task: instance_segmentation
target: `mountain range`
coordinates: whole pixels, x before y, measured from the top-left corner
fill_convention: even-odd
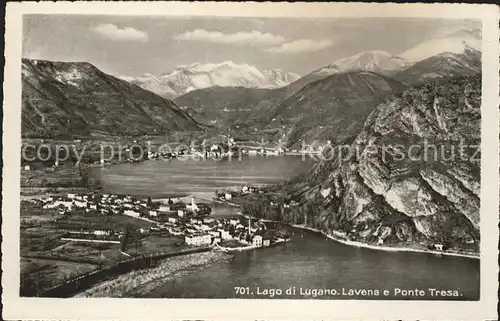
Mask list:
[[[397,55],[392,54],[381,50],[373,50],[361,52],[338,60],[330,64],[316,70],[302,77],[296,81],[297,85],[301,87],[308,83],[334,74],[355,71],[370,71],[391,76],[407,70],[416,70],[426,68],[422,66],[433,64],[426,60],[446,53],[451,59],[462,60],[472,53],[480,56],[472,58],[476,60],[480,60],[481,45],[481,34],[480,30],[472,30],[464,29],[424,42]],[[465,69],[475,69],[477,67],[465,66]],[[439,76],[441,74],[438,70],[435,74]],[[447,64],[453,64],[449,60]],[[420,78],[432,78],[429,76]]]
[[[334,72],[330,75],[320,69],[307,75],[284,87],[277,89],[264,89],[233,87],[214,87],[192,91],[175,99],[176,103],[201,122],[225,128],[231,127],[276,128],[285,128],[285,133],[289,139],[289,144],[296,144],[298,135],[308,134],[302,138],[313,139],[323,136],[335,136],[338,131],[327,125],[329,121],[336,124],[344,118],[335,119],[335,115],[328,113],[341,110],[343,105],[347,114],[357,112],[362,121],[380,99],[407,86],[416,85],[432,80],[461,76],[474,75],[481,72],[481,53],[473,48],[466,47],[463,53],[442,53],[409,65],[401,64],[401,69],[395,69],[388,75],[379,68],[372,61],[383,62],[382,59],[368,60],[370,67],[380,72],[359,71],[342,73]],[[352,124],[345,124],[340,131],[346,137],[356,132],[360,120],[353,117],[348,117]],[[393,61],[392,56],[383,54],[381,56]],[[379,80],[372,84],[375,79]]]
[[[293,146],[300,150],[302,143],[307,144],[315,140],[343,141],[358,133],[366,118],[381,101],[389,95],[404,90],[405,86],[396,80],[373,72],[363,71],[357,71],[332,75],[317,81],[311,82],[295,93],[284,100],[278,105],[268,111],[266,124],[271,128],[285,128],[285,134],[289,146]]]
[[[199,130],[203,127],[190,116],[177,107],[173,102],[125,81],[104,73],[91,64],[84,62],[55,62],[51,61],[22,59],[22,132],[24,137],[45,137],[49,138],[102,135],[130,135],[159,134],[172,131],[182,131]]]
[[[481,52],[464,44],[464,49],[461,53],[444,52],[420,61],[401,70],[393,75],[394,78],[404,83],[412,85],[445,77],[464,76],[471,76],[481,72]]]
[[[160,95],[164,97],[172,99],[194,90],[217,86],[226,87],[267,88],[277,88],[282,87],[300,78],[297,74],[283,71],[279,69],[266,69],[260,70],[254,66],[246,64],[236,64],[230,61],[219,63],[209,63],[205,64],[197,63],[186,66],[179,66],[171,72],[163,74],[157,77],[151,74],[147,74],[137,78],[127,77],[121,77],[121,78]]]
[[[358,132],[360,123],[375,106],[386,97],[405,88],[441,78],[476,75],[481,70],[480,33],[473,30],[462,30],[421,44],[397,56],[380,50],[367,51],[337,60],[302,77],[277,69],[260,70],[248,64],[236,64],[230,61],[214,64],[203,64],[199,63],[177,67],[171,72],[159,76],[147,75],[138,78],[116,77],[106,74],[89,63],[66,63],[23,59],[23,69],[23,115],[23,136],[48,136],[66,133],[70,126],[75,133],[86,134],[100,132],[109,134],[122,133],[134,135],[175,130],[198,130],[204,125],[221,129],[238,128],[274,130],[279,129],[280,135],[286,137],[290,146],[298,142],[298,136],[311,141],[321,137],[342,140]],[[124,118],[132,121],[132,125],[124,125]],[[176,97],[174,103],[164,97]],[[447,50],[433,55],[427,55],[441,50]],[[426,57],[415,62],[415,57]]]
[[[353,71],[370,71],[385,74],[389,74],[395,71],[397,71],[409,65],[410,63],[404,59],[384,51],[375,50],[371,51],[361,52],[345,58],[340,59],[331,64],[314,71],[311,74],[317,75],[319,77],[325,77],[333,74],[342,73]]]
[[[49,138],[112,135],[130,136],[163,134],[174,131],[198,131],[215,138],[231,129],[244,134],[251,132],[258,136],[263,132],[275,140],[284,140],[289,148],[300,149],[315,142],[324,145],[329,141],[334,146],[342,146],[343,155],[334,153],[318,161],[307,175],[277,187],[286,190],[297,206],[289,211],[282,211],[279,218],[269,217],[265,210],[258,213],[264,217],[306,226],[366,243],[401,246],[429,244],[443,244],[448,247],[477,251],[480,240],[479,226],[480,188],[480,156],[473,147],[481,144],[481,67],[480,34],[471,30],[465,30],[423,43],[397,56],[381,51],[368,51],[335,61],[302,77],[278,70],[259,70],[253,66],[230,63],[182,66],[167,74],[157,77],[150,75],[128,81],[111,76],[84,62],[59,62],[22,59],[22,137],[45,137]],[[451,149],[459,146],[468,146],[459,157]],[[165,96],[176,97],[174,102]]]

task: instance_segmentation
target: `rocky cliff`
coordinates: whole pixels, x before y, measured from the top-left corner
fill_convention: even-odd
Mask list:
[[[395,243],[428,244],[441,243],[451,247],[476,250],[479,243],[480,169],[480,134],[481,76],[453,78],[408,89],[387,99],[374,110],[365,122],[364,127],[352,144],[343,148],[343,152],[338,148],[332,148],[334,153],[327,155],[329,160],[321,161],[312,171],[308,177],[295,186],[300,192],[300,217],[294,216],[293,220],[327,232],[334,230],[345,232],[350,238],[370,243]]]

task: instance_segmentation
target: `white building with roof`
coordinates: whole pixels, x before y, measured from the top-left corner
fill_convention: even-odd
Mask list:
[[[212,241],[212,238],[210,234],[190,234],[192,235],[187,235],[185,236],[185,240],[186,244],[195,246],[199,246],[210,245]]]
[[[132,210],[125,210],[124,213],[126,215],[134,217],[140,217],[140,213],[136,211]]]
[[[252,241],[252,245],[256,247],[262,247],[263,245],[263,239],[261,235],[254,235]]]

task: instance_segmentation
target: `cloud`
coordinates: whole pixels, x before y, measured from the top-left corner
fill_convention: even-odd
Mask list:
[[[148,34],[144,32],[131,27],[119,28],[112,24],[102,24],[98,26],[93,28],[95,32],[109,39],[116,41],[148,41]]]
[[[181,34],[174,35],[172,39],[179,40],[198,41],[214,43],[231,44],[248,44],[260,46],[270,46],[279,44],[284,42],[286,40],[281,36],[268,33],[263,33],[258,31],[246,32],[239,32],[230,34],[226,34],[218,31],[210,31],[202,29],[196,29],[194,30],[185,32]]]
[[[294,54],[301,53],[318,51],[334,45],[333,41],[328,40],[324,40],[318,41],[306,39],[300,39],[302,40],[291,41],[293,42],[284,43],[278,46],[270,47],[262,50],[273,53]]]

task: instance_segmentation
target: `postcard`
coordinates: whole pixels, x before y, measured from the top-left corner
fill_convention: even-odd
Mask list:
[[[2,247],[4,318],[13,320],[44,319],[226,319],[230,320],[315,319],[327,320],[364,319],[494,319],[496,315],[499,200],[498,100],[499,14],[497,6],[464,4],[177,2],[8,2],[6,15],[4,93]]]

